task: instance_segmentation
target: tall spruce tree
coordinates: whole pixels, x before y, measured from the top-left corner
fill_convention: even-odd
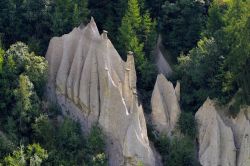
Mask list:
[[[152,61],[152,51],[156,43],[156,22],[151,19],[148,11],[143,11],[142,9],[144,6],[143,1],[133,0],[128,0],[128,7],[122,21],[121,25],[119,29],[119,34],[117,39],[118,43],[118,50],[121,56],[125,59],[126,53],[128,51],[134,51],[136,69],[137,73],[137,86],[139,90],[141,99],[143,103],[146,103],[144,107],[147,112],[149,106],[147,103],[149,103],[149,95],[153,88],[154,81],[156,77],[156,70],[154,65]]]

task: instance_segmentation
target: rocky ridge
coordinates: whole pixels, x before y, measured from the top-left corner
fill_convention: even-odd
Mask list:
[[[212,166],[216,165],[227,166],[246,166],[250,165],[250,118],[249,120],[250,107],[242,108],[236,118],[234,118],[224,115],[228,108],[224,108],[225,111],[221,108],[217,106],[215,101],[211,100],[208,98],[201,108],[198,111],[195,116],[198,123],[198,133],[199,155],[199,160],[202,166]]]
[[[250,166],[250,106],[242,107],[238,115],[234,118],[228,114],[229,110],[229,105],[222,107],[215,101],[208,98],[196,113],[195,118],[198,124],[197,142],[198,160],[202,166]],[[172,83],[166,79],[164,75],[159,74],[156,81],[151,100],[152,110],[151,117],[151,121],[157,131],[162,134],[167,134],[168,137],[176,136],[180,136],[176,127],[179,116],[181,112],[179,104],[180,98],[180,84],[178,81],[175,88],[174,88]]]
[[[141,161],[146,166],[153,166],[157,164],[148,139],[145,119],[142,107],[138,103],[136,88],[136,75],[134,63],[134,58],[132,52],[128,53],[127,61],[125,62],[121,59],[119,55],[109,39],[105,30],[101,36],[99,33],[96,25],[93,19],[86,27],[80,28],[74,28],[73,31],[60,37],[55,37],[51,39],[46,56],[49,64],[48,97],[50,100],[59,104],[65,114],[67,114],[80,122],[84,131],[88,131],[93,124],[97,123],[102,127],[106,137],[108,157],[109,157],[109,165],[113,166],[126,165],[136,165]]]
[[[97,123],[102,127],[106,137],[109,165],[113,166],[126,165],[136,165],[141,161],[146,166],[160,165],[155,157],[155,153],[149,142],[147,134],[146,123],[142,107],[138,103],[136,87],[136,76],[133,53],[129,51],[126,62],[123,61],[108,38],[106,30],[100,35],[93,18],[90,23],[85,27],[74,28],[73,31],[60,37],[56,37],[52,38],[46,55],[49,65],[48,97],[51,101],[59,104],[65,114],[67,114],[80,122],[84,131],[87,132],[93,124]],[[198,123],[198,158],[202,166],[213,166],[217,165],[226,166],[246,166],[250,165],[250,107],[242,108],[240,112],[236,118],[229,117],[224,112],[228,112],[227,108],[218,107],[215,101],[208,99],[198,111],[195,116]],[[171,137],[174,133],[179,116],[181,112],[179,104],[180,100],[180,84],[178,81],[176,87],[161,74],[157,78],[151,100],[152,110],[151,120],[158,132],[164,133]]]

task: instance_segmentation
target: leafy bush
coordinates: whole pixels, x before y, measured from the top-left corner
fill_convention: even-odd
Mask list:
[[[38,140],[48,151],[49,157],[45,164],[60,165],[85,165],[83,164],[90,165],[103,166],[107,165],[107,158],[105,154],[105,147],[104,136],[100,128],[96,125],[93,126],[90,133],[86,138],[84,137],[79,124],[67,118],[62,121],[64,122],[55,122],[60,123],[55,126],[53,121],[49,119],[47,115],[41,115],[36,121],[33,125],[35,140]]]
[[[6,165],[41,165],[42,161],[44,165],[95,165],[102,166],[107,165],[107,160],[104,149],[105,146],[104,137],[101,130],[98,126],[93,127],[89,136],[85,138],[81,130],[80,125],[72,120],[65,118],[61,115],[57,105],[53,105],[46,109],[43,101],[36,95],[45,90],[42,87],[46,79],[47,69],[47,63],[44,58],[36,56],[28,51],[29,49],[25,44],[18,42],[10,47],[6,52],[0,52],[0,65],[3,69],[0,73],[0,123],[0,161],[4,160]],[[7,157],[19,143],[24,145]],[[38,144],[29,145],[36,141],[43,146],[47,151],[43,150]]]
[[[34,133],[33,135],[34,139],[41,143],[46,149],[51,148],[53,147],[56,140],[55,134],[56,130],[51,121],[48,117],[47,115],[43,115],[43,114],[38,117],[37,117],[35,121],[32,125],[33,133]]]
[[[17,143],[17,141],[24,144],[29,142],[30,137],[31,125],[40,114],[41,102],[37,94],[40,88],[39,86],[33,86],[40,84],[40,81],[44,83],[47,72],[47,64],[44,58],[36,56],[32,53],[30,53],[28,47],[23,43],[19,42],[14,44],[5,52],[0,56],[3,57],[2,63],[2,67],[3,71],[0,75],[0,109],[1,115],[0,120],[3,130],[14,143]],[[38,61],[33,60],[35,59],[39,60],[39,64]],[[39,69],[41,70],[35,70],[35,68]]]
[[[199,164],[198,162],[195,158],[195,147],[193,141],[188,137],[177,138],[169,139],[167,136],[161,135],[155,145],[157,150],[158,150],[162,157],[162,161],[164,166],[198,166]]]
[[[6,156],[4,160],[6,165],[21,166],[31,165],[32,166],[40,166],[43,162],[43,161],[47,159],[48,155],[46,150],[45,150],[38,144],[31,144],[33,145],[29,145],[26,147],[22,146],[21,145],[19,149],[14,151],[12,154],[13,155]]]
[[[0,76],[3,71],[2,70],[3,64],[3,60],[4,50],[2,50],[1,46],[0,49]]]
[[[100,150],[104,150],[105,146],[104,148],[105,143],[103,137],[104,139],[104,136],[100,127],[99,128],[97,124],[93,126],[89,135],[87,138],[87,140],[90,146],[89,147],[91,151],[91,153],[98,153],[102,151]]]
[[[1,164],[1,159],[5,157],[4,156],[8,155],[10,153],[15,149],[15,146],[8,138],[7,136],[0,132],[0,162]]]
[[[220,68],[223,59],[219,57],[220,53],[216,42],[213,38],[209,39],[208,38],[204,38],[199,41],[197,46],[190,51],[188,55],[181,55],[178,59],[178,64],[176,67],[177,79],[181,79],[180,80],[182,87],[181,104],[185,111],[189,111],[196,112],[206,99],[209,95],[212,98],[218,96],[222,96],[222,93],[220,93],[221,85],[221,79],[219,75],[221,71]]]
[[[105,154],[103,153],[99,153],[101,154],[96,154],[98,155],[94,156],[92,162],[93,166],[107,166],[108,164],[107,163],[107,159]]]
[[[243,90],[239,90],[235,95],[233,98],[231,103],[230,104],[229,109],[229,113],[234,119],[237,116],[240,111],[242,107],[246,106],[246,100],[243,92],[241,91]]]
[[[104,136],[100,127],[96,124],[97,125],[93,125],[89,135],[88,134],[87,141],[88,148],[87,152],[88,156],[91,160],[90,165],[93,165],[98,166],[103,165],[101,166],[107,165],[107,157],[106,157],[104,152],[105,150],[105,145]],[[95,156],[91,158],[91,156]]]
[[[181,133],[187,136],[189,136],[194,139],[196,137],[197,127],[197,123],[194,116],[191,112],[186,112],[182,111],[179,118],[177,125],[178,125],[178,129],[179,129]]]

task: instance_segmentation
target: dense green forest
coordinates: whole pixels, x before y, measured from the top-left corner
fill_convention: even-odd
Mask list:
[[[1,55],[0,90],[1,92],[0,97],[1,101],[0,105],[1,113],[0,122],[1,126],[0,135],[0,152],[1,158],[0,162],[4,165],[13,165],[17,166],[32,165],[40,165],[42,162],[46,165],[96,165],[100,164],[104,165],[107,161],[104,151],[104,137],[101,130],[98,126],[94,126],[89,135],[85,137],[82,133],[81,128],[79,124],[67,118],[62,117],[60,109],[55,105],[50,104],[43,99],[43,95],[45,83],[47,76],[47,62],[43,57],[37,56],[33,53],[29,52],[28,46],[20,42],[10,46],[6,52],[1,49]]]
[[[161,34],[164,47],[167,51],[166,56],[171,57],[174,73],[170,79],[174,83],[179,79],[181,84],[181,106],[183,111],[177,126],[185,137],[175,139],[171,141],[164,136],[157,137],[151,132],[152,128],[149,124],[149,136],[162,156],[164,165],[172,166],[191,165],[198,165],[195,156],[194,138],[196,133],[196,123],[194,119],[194,114],[197,110],[208,97],[216,99],[222,104],[227,104],[234,98],[236,102],[230,106],[230,115],[235,116],[241,105],[250,105],[250,0],[136,0],[4,0],[0,0],[0,165],[97,165],[107,165],[108,156],[105,155],[105,148],[104,135],[98,125],[94,126],[89,135],[83,134],[79,124],[63,116],[57,105],[52,105],[47,102],[44,95],[48,66],[44,57],[50,40],[54,36],[59,36],[69,32],[75,27],[87,23],[93,15],[100,32],[104,29],[110,32],[109,37],[123,59],[126,59],[126,52],[131,49],[135,54],[135,61],[137,73],[137,87],[139,91],[139,98],[142,103],[146,114],[150,112],[150,99],[157,74],[157,70],[154,63],[153,54],[159,34]]]

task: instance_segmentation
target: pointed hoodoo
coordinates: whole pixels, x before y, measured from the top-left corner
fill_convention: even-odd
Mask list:
[[[90,23],[91,23],[95,22],[93,17],[91,15],[91,18]]]
[[[127,56],[127,62],[130,66],[133,65],[134,65],[134,53],[132,51],[128,51]],[[131,65],[131,63],[132,63],[132,64]]]
[[[129,85],[132,90],[133,88],[133,93],[136,94],[137,94],[136,91],[136,78],[137,80],[136,75],[135,67],[134,58],[134,53],[132,51],[128,51],[127,55],[126,70],[127,71],[129,72]]]
[[[90,23],[86,26],[90,26],[91,27],[91,31],[93,31],[96,36],[100,36],[97,26],[93,17],[91,17],[91,20]]]
[[[131,63],[132,58],[133,60],[133,52],[132,51],[128,51],[127,56],[127,60],[128,66],[127,64],[126,70],[128,71],[132,70],[130,69]]]
[[[158,132],[166,134],[169,136],[173,136],[179,116],[181,112],[177,96],[174,88],[172,83],[166,79],[164,75],[160,73],[157,77],[151,100],[152,110],[152,115],[151,113],[152,118],[152,122]]]
[[[208,98],[202,106],[196,113],[195,117],[198,123],[198,133],[199,153],[198,151],[199,156],[199,160],[202,165],[207,166],[211,166],[220,165],[225,166],[230,165],[234,166],[236,162],[236,151],[232,129],[224,122],[217,110],[215,102]]]
[[[250,140],[247,136],[250,135],[250,122],[248,118],[246,113],[250,111],[250,107],[242,107],[237,117],[233,118],[227,115],[229,106],[220,107],[217,102],[208,98],[196,113],[195,117],[198,123],[199,160],[202,165],[208,166],[221,165],[244,166],[248,166],[250,162]]]
[[[108,31],[104,30],[103,29],[102,38],[104,39],[108,39]]]

